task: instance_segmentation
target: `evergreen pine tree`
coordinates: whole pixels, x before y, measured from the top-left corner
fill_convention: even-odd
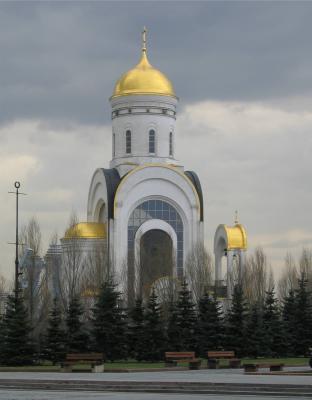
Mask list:
[[[48,323],[47,331],[45,336],[44,345],[44,357],[49,360],[54,364],[55,364],[64,360],[66,352],[66,345],[65,332],[62,328],[62,324],[61,311],[56,297],[54,300],[52,309],[49,316]]]
[[[181,339],[180,337],[181,333],[179,325],[179,319],[177,307],[175,302],[171,300],[171,302],[168,309],[168,317],[166,331],[166,350],[169,351],[180,351],[182,350]]]
[[[270,289],[272,290],[267,291],[264,304],[263,317],[263,321],[265,332],[265,336],[264,336],[266,347],[266,355],[275,357],[285,355],[285,336],[283,335],[282,326],[278,304],[275,295],[274,288]]]
[[[69,353],[79,353],[83,352],[88,351],[89,345],[89,338],[82,321],[83,309],[79,298],[76,296],[70,300],[66,316],[66,351]]]
[[[135,305],[129,312],[128,337],[128,343],[129,355],[133,358],[139,361],[143,359],[144,354],[143,353],[142,344],[144,340],[144,309],[142,303],[142,299],[140,298],[136,300]]]
[[[230,308],[228,311],[226,321],[225,338],[226,350],[234,350],[237,357],[242,357],[245,353],[245,333],[247,313],[246,303],[244,298],[242,289],[240,285],[236,285],[234,288],[233,295]]]
[[[290,289],[290,291],[283,301],[282,318],[283,332],[285,339],[285,351],[287,356],[290,357],[296,355],[297,343],[296,336],[297,338],[297,314],[296,299],[294,291]]]
[[[160,307],[157,302],[157,297],[155,294],[154,289],[150,295],[144,316],[144,336],[142,344],[143,358],[148,361],[158,361],[162,359],[164,351],[165,343],[165,339],[163,329],[163,325],[160,314]]]
[[[1,354],[1,363],[8,365],[29,365],[33,363],[34,355],[34,348],[31,337],[31,328],[28,317],[28,313],[20,290],[19,289],[17,296],[13,295],[8,296],[6,310],[2,325],[3,331],[2,335],[3,344]]]
[[[197,352],[201,357],[206,357],[208,350],[215,350],[222,347],[222,333],[223,329],[222,322],[222,313],[221,308],[217,301],[215,297],[211,297],[206,293],[200,299],[198,305],[198,316],[195,333],[196,333]]]
[[[307,289],[307,281],[304,274],[302,274],[299,280],[299,288],[295,291],[296,305],[296,355],[309,355],[309,348],[311,345],[312,323],[311,308],[311,293]]]
[[[5,329],[3,320],[3,316],[0,316],[0,361],[1,363],[1,358],[2,350],[4,347],[5,333],[4,329]]]
[[[186,281],[183,281],[179,295],[177,303],[177,323],[179,331],[180,331],[179,338],[181,349],[183,351],[188,351],[195,350],[196,344],[194,340],[195,328],[196,320],[197,318],[195,309],[195,305],[192,299],[192,295],[189,289]]]
[[[262,356],[266,353],[266,344],[264,339],[265,333],[263,321],[262,308],[258,302],[253,304],[252,304],[249,310],[247,318],[245,336],[246,339],[245,344],[245,348],[244,352],[248,357],[252,357],[256,358]]]
[[[100,290],[99,296],[93,310],[93,334],[95,341],[95,347],[96,351],[102,352],[105,358],[112,361],[124,358],[127,354],[126,331],[125,317],[124,312],[119,305],[120,293],[116,290],[116,286],[110,281],[106,281],[103,285]]]

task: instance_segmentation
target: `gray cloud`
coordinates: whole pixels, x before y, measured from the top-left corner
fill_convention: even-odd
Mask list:
[[[185,168],[195,170],[201,179],[205,200],[205,233],[207,247],[212,251],[215,228],[221,223],[232,224],[235,209],[239,210],[241,222],[246,226],[251,250],[260,244],[264,247],[275,270],[279,270],[288,251],[298,256],[303,246],[308,247],[312,242],[312,231],[309,216],[312,200],[312,194],[309,183],[311,179],[312,161],[310,155],[312,151],[312,112],[288,111],[260,103],[207,101],[190,105],[181,110],[178,116],[176,154]],[[32,215],[36,214],[41,224],[46,247],[51,236],[56,229],[62,235],[72,209],[76,209],[82,222],[86,219],[86,206],[89,182],[96,167],[107,167],[111,156],[111,130],[109,125],[100,126],[81,124],[62,126],[57,124],[53,126],[42,121],[26,120],[0,127],[0,138],[4,138],[0,150],[0,186],[3,190],[0,194],[2,228],[0,232],[1,271],[8,273],[12,253],[5,243],[14,237],[14,200],[6,193],[17,178],[21,180],[25,191],[29,194],[21,203],[21,220],[24,224]]]
[[[232,223],[235,208],[239,209],[248,230],[251,247],[263,244],[274,265],[280,267],[288,249],[298,254],[302,246],[312,243],[312,233],[309,219],[312,197],[309,185],[311,180],[312,126],[311,106],[312,56],[310,49],[312,3],[304,2],[10,2],[0,4],[0,186],[1,216],[0,247],[2,256],[0,271],[9,274],[13,251],[5,244],[14,238],[14,203],[7,193],[15,179],[21,179],[24,189],[29,195],[21,204],[22,223],[35,214],[40,220],[46,245],[51,234],[57,229],[62,235],[72,208],[77,209],[81,221],[85,219],[88,184],[95,168],[108,165],[111,156],[110,109],[108,101],[116,79],[139,60],[140,31],[144,24],[150,29],[149,41],[151,62],[171,78],[181,99],[181,106],[178,119],[177,155],[187,169],[194,169],[201,178],[205,196],[205,227],[207,244],[211,250],[215,227],[220,223]]]
[[[138,61],[140,42],[139,32],[145,23],[150,29],[150,60],[173,80],[178,94],[185,103],[206,99],[233,100],[263,100],[311,94],[312,66],[312,57],[310,49],[312,3],[276,2],[193,2],[16,2],[0,4],[0,47],[1,51],[0,74],[0,122],[22,118],[36,118],[65,121],[78,121],[85,124],[107,122],[109,117],[109,105],[107,100],[112,91],[114,82],[124,71],[132,67]]]

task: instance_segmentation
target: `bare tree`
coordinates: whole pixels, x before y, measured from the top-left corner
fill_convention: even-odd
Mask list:
[[[70,300],[81,293],[83,278],[85,273],[86,267],[84,260],[84,246],[83,240],[79,237],[79,233],[77,227],[78,219],[75,213],[73,213],[70,218],[67,230],[68,234],[62,241],[62,264],[60,274],[60,293],[64,309],[66,309]]]
[[[304,275],[308,282],[308,286],[309,290],[312,290],[312,249],[303,248],[299,261],[299,269],[300,275]]]
[[[247,259],[246,266],[243,278],[243,287],[246,298],[252,303],[258,302],[260,304],[264,302],[265,297],[265,293],[272,284],[273,275],[271,273],[268,265],[267,258],[262,248],[260,247],[255,249],[254,254],[250,255]]]
[[[163,276],[152,283],[151,288],[154,292],[156,294],[158,303],[161,305],[162,314],[162,318],[167,322],[170,311],[170,308],[173,303],[177,302],[180,289],[181,291],[181,282],[179,278],[175,276]]]
[[[232,294],[235,286],[235,285],[239,285],[242,286],[244,282],[241,270],[241,263],[240,256],[239,252],[235,251],[232,260],[232,267],[231,271],[226,273],[226,279],[227,285],[231,285],[231,289],[230,291]]]
[[[298,281],[300,276],[303,275],[307,279],[308,285],[309,290],[312,290],[312,249],[303,248],[297,265],[292,255],[288,253],[285,258],[285,266],[282,274],[279,280],[278,285],[278,291],[279,299],[281,300],[287,296],[291,290],[296,290],[298,287]]]
[[[7,280],[6,280],[4,276],[0,275],[0,293],[6,293],[8,288]]]
[[[83,262],[85,265],[82,278],[81,279],[81,299],[83,303],[84,316],[85,322],[90,321],[92,314],[92,309],[94,306],[97,296],[99,295],[101,286],[111,278],[108,260],[108,254],[106,245],[107,244],[100,240],[91,244],[86,252],[85,257]]]
[[[5,312],[5,308],[7,300],[8,291],[8,287],[9,287],[8,283],[4,276],[0,275],[0,316],[4,314]]]
[[[22,278],[25,301],[28,309],[31,322],[34,325],[36,317],[35,314],[38,310],[38,305],[40,301],[41,291],[40,275],[42,272],[43,266],[43,262],[40,257],[42,236],[39,223],[35,217],[32,217],[27,224],[22,227],[20,235],[21,241],[23,244],[22,250],[23,249],[25,262],[21,264],[22,270]]]
[[[288,253],[285,258],[285,266],[282,274],[278,282],[278,296],[280,300],[284,299],[289,293],[291,290],[295,290],[298,286],[298,280],[299,278],[298,269],[293,257],[290,253]]]
[[[129,276],[128,267],[128,263],[126,257],[119,266],[118,271],[118,273],[116,270],[116,276],[115,274],[116,281],[120,283],[121,296],[122,300],[126,305],[130,306],[134,304],[135,298],[136,297],[135,292],[136,291],[131,288],[131,283],[133,282],[134,278],[133,273],[130,278]],[[133,287],[135,287],[136,286],[134,282]]]
[[[186,260],[185,267],[185,277],[189,284],[190,290],[192,290],[194,296],[194,300],[197,302],[212,285],[212,257],[206,250],[203,243],[197,243],[189,253]]]
[[[35,339],[41,333],[46,324],[51,298],[51,294],[49,288],[49,277],[45,262],[41,256],[41,245],[42,237],[39,222],[33,216],[28,223],[21,228],[21,241],[23,244],[23,252],[21,256],[21,284],[23,291],[25,302],[28,310],[31,323],[33,328],[32,334]]]
[[[269,291],[273,290],[275,287],[275,282],[273,270],[271,265],[269,265],[267,269],[267,281],[266,290]]]
[[[104,282],[111,278],[112,278],[113,272],[110,271],[110,266],[108,260],[108,254],[106,245],[101,241],[96,241],[91,247],[88,251],[86,255],[85,262],[84,275],[82,278],[81,286],[83,291],[89,291],[97,293]]]
[[[141,257],[135,258],[133,254],[133,257],[130,261],[126,258],[124,259],[119,267],[119,281],[121,284],[122,292],[122,296],[125,303],[129,306],[133,306],[137,298],[143,298],[145,293],[147,289],[151,289],[146,284],[145,288],[142,278],[143,274],[145,274],[145,278],[147,281],[150,277],[148,275],[148,271],[144,271],[144,269],[141,261]],[[138,247],[136,253],[138,256],[141,247],[135,246]]]
[[[50,285],[49,272],[45,267],[41,272],[39,277],[38,284],[38,289],[39,287],[38,294],[36,304],[36,308],[34,326],[34,335],[37,336],[42,332],[43,332],[46,326],[48,318],[50,307],[52,303],[53,298],[52,297],[52,293],[50,289]]]

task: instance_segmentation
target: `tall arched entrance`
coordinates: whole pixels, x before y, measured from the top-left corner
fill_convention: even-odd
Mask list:
[[[151,200],[145,201],[137,206],[130,215],[128,222],[128,246],[127,269],[127,281],[128,303],[132,305],[136,296],[144,294],[142,282],[140,279],[142,269],[141,262],[144,261],[144,265],[150,270],[148,259],[149,247],[151,252],[160,252],[160,248],[164,246],[164,252],[168,252],[168,236],[170,240],[171,252],[170,272],[169,276],[173,275],[179,278],[183,276],[184,237],[184,229],[182,219],[178,211],[170,204],[163,200]],[[141,257],[141,246],[146,248],[144,258]],[[151,226],[143,232],[139,231],[147,224]],[[155,243],[154,250],[147,243]],[[163,268],[167,271],[169,260]],[[158,238],[160,238],[161,244],[158,246]],[[144,238],[142,237],[149,232],[152,232]],[[151,261],[154,266],[157,261]],[[145,278],[146,283],[150,280]],[[146,275],[150,275],[149,271]],[[163,255],[158,257],[165,257]],[[155,260],[157,259],[155,254]]]
[[[149,295],[152,284],[158,279],[167,276],[172,276],[173,272],[173,246],[171,237],[165,232],[159,229],[148,230],[141,238],[140,245],[140,268],[139,275],[140,285],[143,297],[147,297]]]

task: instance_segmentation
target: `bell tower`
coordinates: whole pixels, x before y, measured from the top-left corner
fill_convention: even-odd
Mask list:
[[[175,157],[175,133],[177,98],[172,83],[164,74],[152,66],[147,58],[146,35],[145,27],[142,33],[141,59],[135,67],[122,75],[115,85],[110,101],[112,109],[112,159],[110,163],[110,168],[116,168],[121,176],[137,166],[149,163],[177,164]]]

